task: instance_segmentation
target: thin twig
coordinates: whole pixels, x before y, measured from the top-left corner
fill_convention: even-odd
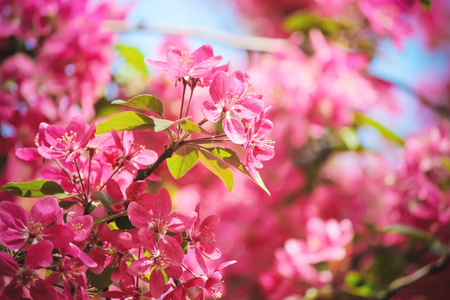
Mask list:
[[[433,273],[440,271],[448,262],[450,255],[446,254],[438,259],[438,260],[425,266],[410,274],[404,277],[398,279],[392,282],[389,286],[384,296],[380,298],[384,300],[389,299],[393,296],[400,290],[412,284],[427,275]]]
[[[141,30],[166,34],[179,35],[193,36],[230,46],[247,50],[261,52],[272,52],[292,46],[291,42],[285,39],[280,39],[260,37],[240,35],[192,26],[183,26],[183,28],[157,25],[145,24],[129,25],[126,21],[118,20],[105,20],[103,23],[103,27],[107,30],[117,32],[127,32]]]

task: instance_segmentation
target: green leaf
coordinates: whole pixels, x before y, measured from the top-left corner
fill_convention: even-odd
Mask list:
[[[294,31],[308,31],[313,28],[318,28],[326,34],[336,34],[342,29],[349,29],[353,27],[353,24],[345,22],[325,18],[311,14],[307,14],[303,12],[297,12],[287,17],[285,21],[285,25],[289,30]]]
[[[109,132],[113,129],[117,131],[144,130],[153,130],[155,127],[153,120],[147,116],[143,114],[134,112],[123,112],[114,116],[107,121],[98,124],[96,134],[97,135]]]
[[[212,134],[199,125],[191,121],[187,120],[184,120],[180,122],[180,124],[183,130],[187,133],[197,133]]]
[[[163,116],[164,109],[163,104],[160,100],[152,95],[148,94],[142,94],[144,95],[139,95],[132,98],[127,101],[121,100],[115,100],[110,103],[115,104],[127,106],[148,111],[153,112],[161,116]]]
[[[78,203],[79,202],[73,201],[59,201],[59,206],[65,210],[69,209],[69,208]]]
[[[184,118],[174,121],[167,120],[163,119],[156,118],[156,117],[151,116],[148,118],[151,118],[153,120],[154,124],[154,130],[155,132],[159,132],[164,130],[168,128],[173,125],[175,125],[187,119],[185,118]]]
[[[144,57],[140,51],[133,47],[128,46],[123,44],[118,44],[117,46],[116,44],[116,49],[119,53],[125,60],[127,63],[140,72],[144,75],[148,74],[146,66],[144,61]]]
[[[112,199],[108,193],[106,193],[98,191],[92,191],[93,195],[100,201],[111,214],[117,214],[111,209],[111,205],[113,204],[116,204],[118,202],[116,202]]]
[[[431,0],[420,0],[420,2],[423,8],[428,12],[430,11],[431,7]]]
[[[15,195],[23,197],[42,197],[46,195],[55,195],[68,197],[71,195],[66,194],[63,188],[57,183],[53,181],[47,180],[38,180],[34,181],[17,183],[7,183],[1,187],[0,191],[8,191]]]
[[[91,270],[87,269],[86,274],[88,281],[92,287],[94,287],[99,291],[104,291],[114,282],[111,280],[111,276],[114,270],[114,268],[110,266],[106,268],[105,268],[103,272],[100,274],[94,274]]]
[[[208,151],[217,157],[224,161],[238,170],[249,178],[253,181],[259,186],[270,196],[270,191],[267,189],[258,172],[256,172],[256,178],[253,177],[248,170],[248,169],[240,160],[237,154],[232,150],[228,148],[222,147],[206,148],[202,147],[202,149]]]
[[[120,229],[128,230],[134,228],[135,228],[130,221],[127,215],[122,217],[116,218],[115,221],[116,226]]]
[[[175,179],[179,179],[188,172],[191,168],[195,166],[199,158],[196,149],[193,147],[187,146],[179,149],[174,153],[173,152],[172,157],[167,159],[167,164],[170,172]]]
[[[433,237],[429,236],[426,232],[420,229],[405,225],[401,224],[395,224],[386,227],[381,231],[386,232],[392,232],[396,233],[410,236],[419,239],[427,241],[432,241]]]
[[[233,188],[234,180],[233,175],[231,170],[226,163],[223,162],[223,160],[209,152],[199,147],[198,155],[201,162],[212,172],[222,180],[230,192]]]
[[[379,131],[382,136],[393,143],[400,146],[403,146],[404,144],[403,140],[397,135],[386,127],[375,120],[369,117],[359,113],[355,113],[354,117],[354,121],[355,125],[359,127],[363,125],[366,125],[374,127],[375,129]]]

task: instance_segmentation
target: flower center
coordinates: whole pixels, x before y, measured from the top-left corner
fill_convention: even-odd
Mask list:
[[[65,148],[67,148],[70,150],[74,150],[75,147],[74,147],[76,136],[77,138],[77,133],[72,131],[66,132],[65,133],[62,137],[57,139],[57,141],[65,146]]]
[[[30,221],[28,224],[28,228],[30,237],[33,238],[37,236],[43,232],[45,228],[44,227],[41,222],[36,222]]]
[[[187,71],[188,69],[188,65],[191,63],[193,63],[193,57],[194,56],[190,55],[189,51],[181,51],[181,57],[178,58],[178,61],[183,64],[184,70]]]

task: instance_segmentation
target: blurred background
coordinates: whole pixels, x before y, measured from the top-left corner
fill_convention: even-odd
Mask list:
[[[197,203],[201,203],[201,215],[220,215],[221,223],[216,233],[216,243],[223,253],[221,261],[235,259],[239,262],[224,271],[223,299],[380,299],[393,288],[392,283],[437,260],[448,256],[450,207],[450,94],[450,3],[445,0],[322,0],[174,1],[122,1],[0,0],[0,183],[26,181],[39,176],[43,161],[25,162],[15,157],[15,149],[33,146],[40,121],[66,126],[70,117],[81,113],[89,122],[105,120],[119,109],[109,104],[113,99],[127,99],[141,93],[151,93],[166,103],[166,118],[177,115],[181,91],[169,78],[145,67],[144,58],[164,61],[169,45],[192,51],[204,44],[211,44],[215,54],[223,57],[222,63],[230,62],[232,71],[241,70],[249,74],[255,89],[262,92],[265,105],[271,107],[266,116],[275,124],[270,137],[275,141],[275,157],[264,164],[260,174],[270,192],[270,196],[248,179],[235,173],[235,187],[229,194],[221,181],[199,165],[179,180],[173,180],[165,165],[156,172],[163,182],[149,182],[150,189],[168,186],[177,209],[194,209]],[[396,290],[395,299],[445,299],[450,292],[449,267],[445,264],[441,268]],[[136,133],[136,138],[160,154],[167,140],[162,137]],[[200,106],[209,96],[207,89],[195,90],[192,110],[194,117],[201,118]],[[1,201],[15,201],[29,208],[30,202],[1,191]],[[208,265],[213,269],[220,263],[212,260]]]

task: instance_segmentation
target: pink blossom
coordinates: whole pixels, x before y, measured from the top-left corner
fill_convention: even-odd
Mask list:
[[[116,147],[115,149],[119,150],[120,152],[115,159],[118,164],[123,163],[125,167],[130,173],[135,174],[138,169],[148,167],[156,161],[158,157],[157,153],[154,151],[145,149],[145,147],[141,145],[139,146],[134,143],[134,138],[132,133],[128,131],[117,133],[113,128],[110,133],[114,139]]]
[[[133,202],[140,204],[144,207],[150,210],[153,204],[151,200],[153,197],[153,195],[144,192],[147,187],[148,186],[146,182],[142,181],[133,182],[132,184],[128,186],[125,192],[125,198],[122,192],[118,183],[113,179],[109,179],[106,184],[107,190],[112,199],[117,203],[110,206],[115,212],[120,212],[127,209],[130,203]]]
[[[268,136],[273,127],[273,123],[269,120],[264,117],[266,113],[260,113],[262,114],[250,122],[246,133],[247,137],[245,142],[244,147],[248,152],[247,157],[247,164],[250,174],[255,178],[259,177],[256,170],[263,167],[261,161],[267,161],[273,158],[275,154],[274,147],[274,141]]]
[[[43,143],[38,145],[38,151],[41,156],[48,159],[55,159],[64,160],[67,162],[72,162],[80,156],[82,151],[86,146],[89,140],[93,138],[96,128],[95,124],[91,126],[87,131],[86,128],[86,124],[84,118],[80,116],[75,116],[65,129],[56,125],[50,125],[46,126],[44,139]]]
[[[196,210],[198,216],[195,222],[190,231],[190,236],[191,242],[195,249],[195,253],[197,261],[204,272],[207,273],[207,268],[202,255],[206,256],[210,259],[219,259],[222,253],[215,245],[215,236],[214,231],[217,227],[220,220],[218,216],[213,215],[208,217],[202,221],[199,216],[199,205],[197,205]]]
[[[220,72],[214,77],[209,91],[213,101],[204,101],[202,109],[207,120],[216,123],[223,117],[225,117],[222,124],[225,132],[232,142],[239,144],[244,144],[247,139],[244,126],[237,118],[250,119],[255,117],[263,110],[263,103],[260,99],[261,95],[254,94],[252,85],[249,83],[247,75],[240,71],[232,72],[229,76],[224,72]]]
[[[212,47],[206,43],[191,54],[189,51],[183,51],[171,46],[167,49],[166,62],[145,59],[145,63],[151,68],[168,76],[174,79],[185,77],[198,78],[209,77],[214,70],[214,67],[222,60],[222,56],[214,56]]]
[[[145,248],[152,256],[151,258],[145,257],[133,262],[129,267],[128,272],[132,275],[139,276],[147,274],[151,271],[150,278],[150,292],[154,298],[159,298],[164,291],[165,283],[164,277],[160,270],[163,269],[168,276],[174,278],[179,278],[182,273],[181,264],[184,258],[184,253],[180,246],[180,243],[173,237],[167,236],[158,242],[155,233],[146,229],[141,228],[139,231],[139,238],[142,244]]]
[[[12,249],[19,249],[27,243],[31,244],[38,243],[43,240],[51,241],[53,245],[44,244],[48,246],[58,248],[63,247],[73,240],[74,234],[73,230],[65,225],[58,225],[58,219],[62,217],[62,211],[58,204],[58,201],[53,196],[46,196],[36,202],[32,208],[30,218],[23,208],[14,203],[8,202],[0,202],[0,217],[2,221],[6,226],[8,230],[0,232],[0,241],[3,245]],[[57,221],[57,225],[50,225],[51,223]]]
[[[134,202],[130,203],[128,207],[128,215],[131,223],[138,228],[148,229],[154,232],[158,240],[162,238],[166,238],[165,234],[169,231],[175,233],[179,233],[190,228],[195,221],[197,213],[190,211],[179,211],[171,213],[172,205],[169,192],[166,188],[161,188],[153,197],[153,206],[151,211],[150,211],[139,204]]]

